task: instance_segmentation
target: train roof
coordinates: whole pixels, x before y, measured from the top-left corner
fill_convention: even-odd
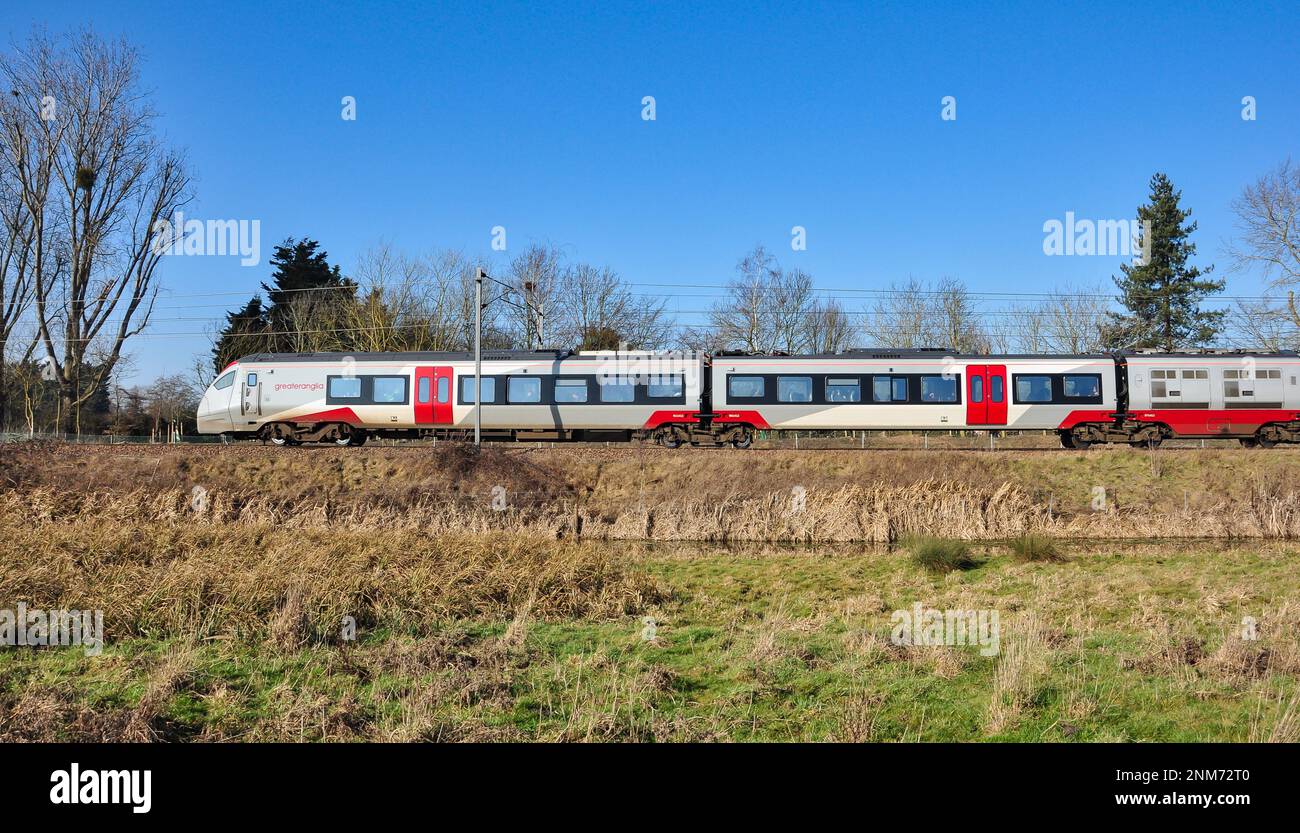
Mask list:
[[[1060,353],[1025,354],[1017,353],[982,354],[955,352],[937,348],[855,348],[833,353],[798,354],[721,351],[712,354],[712,358],[738,360],[781,360],[908,359],[955,359],[977,361],[1004,360],[1089,360],[1118,358],[1129,359],[1192,358],[1244,356],[1282,358],[1297,358],[1300,354],[1293,350],[1234,350],[1214,349],[1181,351],[1168,353],[1148,350],[1064,354]],[[412,362],[473,361],[476,355],[470,351],[401,351],[397,352],[332,352],[258,353],[241,356],[234,363],[289,361],[298,362],[336,362],[349,359],[358,362],[391,362],[395,360]],[[557,349],[522,350],[506,349],[489,349],[482,352],[482,359],[495,361],[592,359],[615,357],[687,357],[691,354],[669,351],[576,351]]]

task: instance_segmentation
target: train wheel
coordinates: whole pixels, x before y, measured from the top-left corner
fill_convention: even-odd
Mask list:
[[[365,444],[368,438],[368,434],[365,430],[359,429],[354,429],[349,438],[347,445],[354,447],[359,447]]]
[[[658,440],[661,446],[668,449],[678,449],[683,443],[683,439],[680,433],[676,429],[670,428],[666,428],[659,433]]]
[[[267,426],[264,430],[264,437],[269,440],[272,445],[279,447],[292,446],[296,446],[302,443],[293,437],[293,427],[290,425],[278,425],[274,424]],[[287,430],[288,433],[281,433]]]
[[[731,441],[731,445],[733,448],[742,450],[751,448],[753,441],[753,434],[750,432],[746,432],[739,438]]]
[[[1240,438],[1239,442],[1243,448],[1257,448],[1259,445],[1259,441],[1253,437],[1247,438]]]
[[[1260,436],[1255,439],[1259,448],[1269,449],[1275,447],[1278,441],[1261,436]]]
[[[1060,433],[1060,439],[1062,447],[1068,449],[1072,449],[1076,447],[1072,434],[1068,433]]]
[[[1157,435],[1143,439],[1131,441],[1130,445],[1135,448],[1142,448],[1155,449],[1159,448],[1163,440],[1163,436]]]

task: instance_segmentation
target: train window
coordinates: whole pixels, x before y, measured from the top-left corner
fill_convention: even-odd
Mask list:
[[[556,379],[555,384],[555,403],[586,403],[588,398],[587,385],[585,379]]]
[[[891,400],[891,382],[890,377],[879,377],[873,377],[873,400],[879,402],[887,402]]]
[[[653,377],[648,384],[647,395],[652,398],[673,398],[683,396],[683,377],[664,376],[662,377]]]
[[[1166,387],[1166,382],[1162,381],[1151,381],[1151,396],[1154,398],[1163,398],[1167,396]]]
[[[539,403],[541,398],[541,379],[534,377],[512,377],[508,378],[507,397],[509,403]]]
[[[462,386],[461,399],[463,404],[473,404],[475,400],[474,376],[462,377]],[[488,404],[495,402],[495,379],[490,377],[484,377],[481,384],[483,395],[483,403]]]
[[[446,377],[441,377],[438,380],[437,402],[446,404],[449,400],[450,379]]]
[[[230,387],[234,380],[235,372],[232,371],[218,378],[213,384],[215,389],[222,390]]]
[[[1182,375],[1183,379],[1188,380],[1204,380],[1208,379],[1208,370],[1183,370]]]
[[[405,404],[407,400],[407,378],[403,376],[374,376],[373,381],[373,403],[378,404]]]
[[[982,376],[976,375],[971,376],[971,402],[977,404],[984,402],[984,380]]]
[[[833,403],[846,402],[861,402],[860,381],[856,378],[832,378],[826,380],[826,400]]]
[[[1005,397],[1004,386],[1004,377],[995,375],[991,377],[990,384],[990,397],[992,402],[998,403],[1002,403]]]
[[[921,377],[921,398],[924,403],[955,403],[959,401],[958,390],[958,379],[956,375],[949,374],[947,375],[925,375]]]
[[[777,399],[781,402],[803,403],[812,401],[812,378],[804,376],[779,376],[777,380]]]
[[[257,373],[253,372],[254,373],[248,373],[246,379],[246,386],[251,387],[256,387],[257,383]]]
[[[328,381],[328,396],[332,398],[361,398],[361,377],[351,376],[353,377],[331,377]]]
[[[758,398],[764,396],[765,388],[765,379],[760,376],[728,376],[728,398]]]
[[[1093,398],[1101,395],[1101,384],[1100,377],[1093,375],[1072,375],[1066,374],[1064,378],[1064,394],[1066,398]]]
[[[1264,379],[1274,379],[1281,380],[1281,373],[1280,369],[1262,369],[1257,373],[1257,378]]]
[[[431,391],[430,379],[427,377],[422,377],[418,380],[417,391],[417,402],[421,404],[426,404],[430,403]]]
[[[1241,395],[1240,388],[1240,383],[1237,381],[1224,381],[1224,393],[1225,397],[1238,397]]]
[[[1052,401],[1052,392],[1051,377],[1044,375],[1016,375],[1015,380],[1015,392],[1017,401],[1027,403],[1048,403]]]
[[[633,402],[635,398],[635,384],[633,379],[624,377],[613,377],[609,379],[599,379],[600,402],[619,403]]]

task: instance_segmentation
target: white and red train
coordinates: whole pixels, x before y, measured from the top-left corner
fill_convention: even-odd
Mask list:
[[[938,350],[881,350],[809,356],[630,352],[492,351],[483,354],[481,425],[486,440],[623,440],[652,438],[666,446],[722,443],[745,449],[759,430],[1050,430],[1058,433],[1064,446],[1083,449],[1097,442],[1154,445],[1171,438],[1232,438],[1252,447],[1300,442],[1300,357],[1294,352],[1121,353],[1084,355],[950,355]],[[475,365],[472,353],[260,354],[242,357],[223,371],[205,393],[198,411],[199,432],[258,438],[282,445],[316,441],[359,446],[370,436],[462,436],[475,427]]]

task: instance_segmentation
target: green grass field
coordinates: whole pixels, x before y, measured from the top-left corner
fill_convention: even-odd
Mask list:
[[[555,556],[583,567],[561,571],[573,584],[548,584],[534,569],[555,542],[537,541],[522,550],[488,544],[483,556],[518,581],[470,601],[453,580],[427,574],[426,603],[442,596],[455,616],[428,616],[374,599],[354,644],[331,635],[331,586],[287,609],[285,600],[226,619],[196,603],[170,621],[129,624],[126,638],[113,639],[100,657],[86,657],[77,648],[0,651],[0,736],[5,739],[224,740],[916,741],[1192,741],[1297,740],[1300,608],[1293,599],[1295,548],[1282,545],[1067,548],[1060,562],[1019,563],[1005,545],[975,546],[973,568],[941,573],[918,566],[909,551],[745,549],[584,545]],[[978,647],[908,647],[891,642],[891,612],[917,603],[940,609],[994,609],[1000,613],[1000,652],[982,657]],[[171,588],[182,595],[204,586],[218,605],[224,589],[215,571]],[[415,580],[410,564],[392,564],[389,578]],[[1243,617],[1254,617],[1257,640],[1242,640]],[[175,576],[177,564],[154,577]]]

